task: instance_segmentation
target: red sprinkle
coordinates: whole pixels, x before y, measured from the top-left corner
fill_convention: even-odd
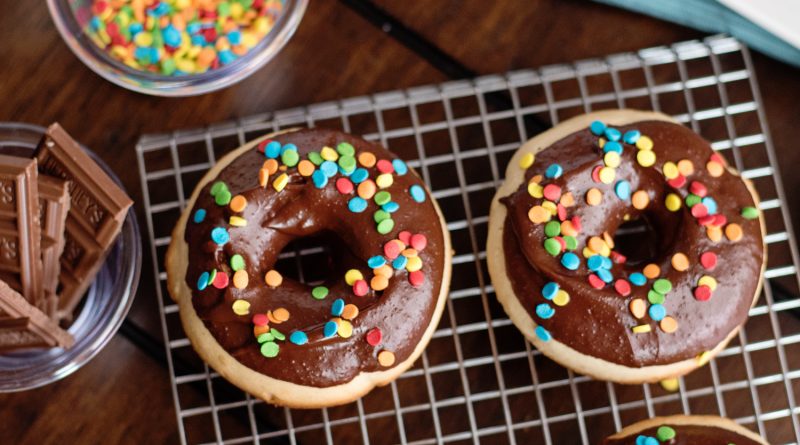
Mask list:
[[[678,188],[682,188],[686,183],[687,182],[686,177],[685,177],[681,175],[676,176],[678,177],[668,180],[667,182],[670,186],[677,189]]]
[[[581,218],[578,216],[574,216],[571,220],[573,227],[576,231],[580,232],[582,228],[581,222]]]
[[[401,247],[398,243],[393,240],[388,242],[384,244],[384,252],[385,256],[392,260],[398,257],[401,251],[402,251]]]
[[[543,189],[543,194],[545,198],[551,201],[556,202],[558,201],[561,195],[561,187],[555,184],[547,184]]]
[[[601,279],[595,274],[590,274],[588,277],[589,284],[594,288],[597,289],[602,289],[605,285],[605,284],[602,279]]]
[[[710,287],[702,285],[695,288],[694,293],[696,300],[701,301],[708,301],[711,297],[712,293]]]
[[[708,215],[708,210],[706,206],[702,203],[698,203],[691,207],[691,214],[696,218],[700,218],[704,217]]]
[[[707,189],[705,185],[700,182],[696,181],[692,181],[689,187],[689,191],[692,193],[701,197],[705,197],[707,194]]]
[[[596,183],[601,183],[601,182],[599,175],[599,171],[603,168],[600,166],[595,166],[591,174],[592,180]]]
[[[336,182],[336,187],[338,191],[342,194],[348,194],[352,193],[354,189],[354,185],[349,179],[344,177],[339,177]]]
[[[401,231],[398,235],[398,239],[403,242],[406,246],[410,244],[410,239],[411,241],[412,236],[411,232],[407,231]]]
[[[223,289],[227,287],[229,282],[229,278],[227,274],[225,272],[219,271],[218,271],[212,285],[218,289]]]
[[[365,296],[368,292],[369,291],[369,287],[366,281],[364,280],[358,280],[354,282],[353,287],[353,291],[355,295],[361,297]]]
[[[557,214],[560,221],[565,221],[567,216],[567,211],[565,207],[561,204],[559,204],[561,203],[557,204]]]
[[[409,281],[412,286],[417,287],[421,286],[424,282],[425,278],[424,273],[420,270],[417,271],[409,272]]]
[[[713,224],[714,220],[715,220],[714,215],[708,215],[698,218],[698,223],[702,225],[703,226],[705,226]]]
[[[703,267],[708,270],[712,270],[716,267],[717,261],[717,255],[712,252],[704,252],[700,257],[700,261]]]
[[[269,320],[267,316],[267,315],[259,313],[253,316],[252,321],[256,326],[266,326],[269,324]]]
[[[376,327],[369,331],[366,335],[366,341],[372,346],[377,346],[381,344],[382,338],[382,333],[380,329]]]
[[[258,144],[257,149],[258,152],[263,153],[265,152],[265,147],[273,140],[265,140]]]
[[[391,162],[387,160],[383,159],[378,161],[377,160],[376,168],[382,173],[393,173],[394,169]]]
[[[566,243],[564,239],[560,236],[557,236],[553,238],[560,244],[561,248],[561,252],[564,252],[566,249]]]
[[[727,219],[724,215],[720,214],[714,215],[715,218],[712,224],[715,226],[723,226],[727,224]]]
[[[614,284],[615,290],[622,296],[628,296],[631,292],[631,287],[627,280],[622,279],[618,279]]]
[[[627,260],[626,256],[615,251],[611,251],[610,253],[610,257],[614,263],[621,264],[625,264]]]
[[[414,234],[410,239],[410,246],[419,252],[423,250],[427,245],[427,238],[422,234]]]
[[[725,166],[727,165],[727,161],[720,155],[718,153],[714,153],[710,156],[710,160],[717,162]]]

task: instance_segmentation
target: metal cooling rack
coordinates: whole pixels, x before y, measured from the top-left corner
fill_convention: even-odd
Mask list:
[[[260,115],[207,128],[141,137],[137,150],[145,210],[180,437],[184,443],[361,443],[365,444],[504,443],[590,444],[640,418],[678,413],[707,413],[725,415],[763,434],[772,444],[799,443],[800,343],[798,255],[748,50],[731,37],[715,36],[702,41],[692,41],[608,57],[342,100]],[[353,404],[322,410],[294,410],[272,407],[237,390],[199,360],[181,330],[176,307],[166,294],[163,262],[170,231],[196,182],[221,154],[263,133],[287,127],[316,125],[339,128],[389,146],[420,172],[443,208],[455,244],[454,279],[446,313],[427,350],[415,367],[389,386],[380,388]],[[657,385],[623,386],[594,381],[567,371],[535,351],[510,323],[495,300],[486,269],[484,248],[489,203],[513,150],[537,132],[568,117],[593,110],[619,107],[662,110],[700,133],[756,185],[767,220],[769,259],[764,291],[741,335],[710,364],[680,380],[679,391],[670,393]],[[303,257],[321,253],[321,248],[284,252],[281,260],[295,265],[299,279],[313,280],[303,268]]]

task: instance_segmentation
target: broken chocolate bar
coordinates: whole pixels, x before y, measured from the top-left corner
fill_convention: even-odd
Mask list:
[[[39,205],[39,217],[41,229],[42,277],[45,299],[47,303],[45,312],[53,318],[58,305],[57,290],[59,282],[60,264],[60,258],[64,248],[65,240],[64,235],[67,215],[70,205],[68,182],[62,179],[39,174],[38,179]]]
[[[7,283],[0,281],[0,352],[31,347],[48,347],[57,346],[68,348],[75,344],[72,335],[60,328],[56,322],[52,320],[44,313],[27,302],[25,298],[9,287]]]
[[[0,279],[4,280],[13,288],[21,292],[26,300],[40,309],[46,309],[46,303],[43,298],[42,277],[42,266],[40,248],[40,229],[38,219],[37,161],[31,159],[0,155]]]

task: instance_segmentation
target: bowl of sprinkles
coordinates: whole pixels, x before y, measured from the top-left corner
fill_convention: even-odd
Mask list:
[[[305,11],[308,0],[47,0],[48,6],[56,26],[70,49],[91,69],[109,81],[134,91],[157,96],[188,96],[206,93],[230,86],[253,74],[277,54],[295,31]]]

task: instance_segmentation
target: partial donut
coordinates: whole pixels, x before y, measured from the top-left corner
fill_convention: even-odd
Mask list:
[[[271,134],[238,148],[218,161],[199,182],[175,228],[166,258],[169,293],[179,305],[184,330],[199,355],[224,377],[242,389],[270,403],[299,408],[325,407],[354,401],[377,385],[386,385],[411,366],[427,344],[440,319],[449,286],[451,252],[449,235],[437,204],[415,172],[392,153],[377,145],[344,133],[319,129],[302,129]],[[309,286],[275,270],[279,254],[293,241],[318,235],[331,242],[325,282]]]
[[[665,417],[658,417],[638,422],[625,428],[620,432],[605,439],[600,445],[755,445],[769,445],[764,440],[751,431],[726,418],[700,415],[690,416],[680,415]]]
[[[486,259],[497,296],[515,326],[547,356],[566,367],[598,379],[624,383],[652,382],[683,375],[709,361],[738,331],[759,294],[765,261],[764,228],[755,191],[700,136],[663,114],[628,110],[614,110],[587,114],[568,120],[525,143],[514,155],[507,169],[505,181],[492,202]],[[626,246],[616,246],[620,227],[645,235]]]

